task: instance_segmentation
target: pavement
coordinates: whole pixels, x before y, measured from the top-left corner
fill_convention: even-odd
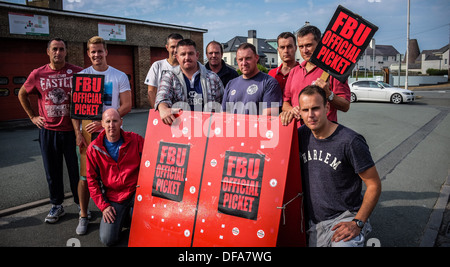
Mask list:
[[[425,230],[420,246],[429,247],[450,247],[450,178],[450,169],[446,181],[442,186],[439,197],[436,203],[432,213],[430,217],[429,222]],[[423,86],[413,87],[408,89],[415,91],[425,91],[446,90],[450,90],[450,83],[443,83],[445,84]]]
[[[97,247],[105,246],[100,242],[98,233],[101,217],[101,213],[91,199],[90,204],[90,208],[92,215],[87,234],[80,236],[76,234],[75,230],[78,223],[78,208],[69,192],[63,204],[66,214],[56,224],[48,224],[43,222],[50,208],[49,199],[44,199],[6,209],[0,210],[0,247],[62,247],[66,246]],[[427,247],[450,247],[450,169],[448,175],[439,193],[438,199],[433,209],[421,240],[420,246]],[[443,85],[408,88],[416,91],[423,90],[450,90],[450,84]],[[15,123],[0,124],[0,130],[9,127],[25,127],[30,124],[25,121],[13,122]],[[117,246],[125,248],[128,244],[129,229],[123,229],[121,241]],[[145,124],[135,131],[145,136]],[[146,110],[133,110],[131,114],[145,114]]]

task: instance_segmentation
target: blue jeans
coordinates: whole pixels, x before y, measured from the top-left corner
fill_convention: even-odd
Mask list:
[[[102,217],[99,232],[101,242],[107,246],[112,246],[118,243],[120,238],[120,234],[123,226],[126,226],[126,224],[131,223],[132,210],[134,203],[134,194],[133,196],[121,203],[109,202],[115,209],[116,213],[115,217],[115,221],[111,224],[104,221]]]
[[[43,128],[39,130],[39,142],[49,190],[51,204],[58,205],[62,204],[64,199],[63,170],[63,157],[66,163],[69,179],[71,191],[73,195],[75,204],[79,204],[78,191],[79,173],[78,158],[76,152],[76,137],[74,131],[54,131]]]

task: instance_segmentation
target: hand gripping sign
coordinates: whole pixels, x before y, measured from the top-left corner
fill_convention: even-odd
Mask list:
[[[129,246],[306,246],[305,238],[300,167],[297,132],[293,124],[283,128],[277,117],[256,116],[219,113],[183,112],[171,127],[163,124],[158,113],[151,109],[149,116],[130,233]]]
[[[358,15],[339,5],[313,54],[310,61],[340,81],[345,82],[352,71],[360,55],[362,55],[378,28],[378,27],[369,22]]]

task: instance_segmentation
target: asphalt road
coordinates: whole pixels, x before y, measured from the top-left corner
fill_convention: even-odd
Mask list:
[[[448,116],[450,104],[450,91],[440,91],[416,91],[417,101],[409,104],[396,105],[389,103],[361,102],[352,103],[350,112],[337,115],[339,122],[350,127],[365,136],[369,145],[382,181],[382,193],[378,204],[370,218],[374,229],[369,237],[378,239],[381,246],[419,246],[426,226],[440,193],[441,187],[449,175],[450,163],[450,117]]]
[[[39,131],[35,126],[20,127],[7,129],[0,129],[0,211],[9,208],[44,199],[49,197],[47,184],[40,150],[38,141]],[[125,117],[123,126],[125,130],[132,131],[145,136],[148,112],[143,111],[134,111]],[[70,192],[69,182],[66,168],[64,162],[64,183],[66,193]]]
[[[339,122],[364,135],[369,145],[382,180],[383,191],[380,200],[371,217],[371,222],[374,229],[369,237],[377,240],[381,246],[418,246],[423,236],[424,231],[440,193],[441,188],[449,173],[450,165],[450,119],[448,115],[450,106],[450,91],[444,90],[417,92],[418,99],[415,103],[396,105],[388,103],[362,102],[353,103],[349,112],[338,114]],[[48,198],[48,191],[37,141],[38,131],[32,126],[0,130],[0,210],[43,199]],[[124,129],[136,132],[144,136],[147,122],[147,112],[135,112],[126,116],[124,122]],[[65,175],[66,191],[69,192],[67,175]]]

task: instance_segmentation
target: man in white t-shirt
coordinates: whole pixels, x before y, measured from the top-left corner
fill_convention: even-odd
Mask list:
[[[179,66],[178,62],[176,58],[176,48],[179,41],[183,39],[181,35],[176,33],[172,33],[167,37],[167,41],[165,46],[167,51],[169,52],[169,57],[166,59],[160,60],[153,63],[148,73],[144,83],[148,86],[148,97],[150,105],[150,108],[155,108],[155,103],[157,90],[159,86],[159,83],[163,75],[168,71],[172,71],[174,67]]]
[[[112,108],[116,109],[119,113],[121,118],[131,111],[132,104],[130,83],[126,74],[107,64],[106,58],[108,54],[106,43],[102,37],[94,36],[87,42],[87,53],[93,65],[81,71],[80,73],[89,74],[105,75],[104,90],[104,96],[103,111]],[[81,235],[86,233],[88,222],[88,214],[89,192],[86,177],[80,176],[78,188],[78,193],[80,200],[80,217],[79,224],[76,230],[77,234]],[[75,131],[77,144],[80,149],[85,148],[89,145],[84,138],[80,129],[80,120],[72,120]],[[103,129],[100,121],[93,121],[86,126],[86,131],[91,134],[99,132]]]

